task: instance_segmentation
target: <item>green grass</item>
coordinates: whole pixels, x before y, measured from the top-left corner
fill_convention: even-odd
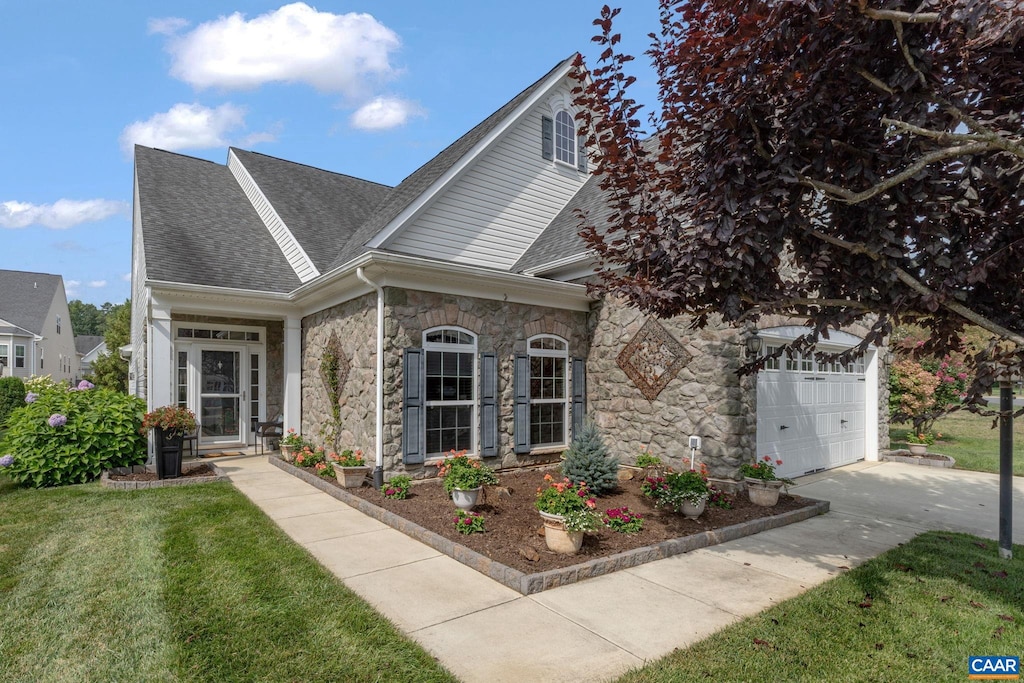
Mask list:
[[[964,681],[967,677],[967,658],[972,655],[1020,655],[1024,650],[1024,558],[1024,546],[1014,546],[1015,560],[999,560],[995,542],[963,534],[928,532],[814,589],[726,629],[685,650],[680,650],[621,678],[619,683],[640,683],[688,681]]]
[[[0,476],[0,681],[453,681],[435,661],[317,563],[228,483],[128,492],[105,490],[94,484],[37,491],[17,489]]]
[[[994,418],[980,416],[962,409],[936,421],[934,431],[942,434],[942,438],[929,447],[929,451],[951,456],[956,460],[955,468],[995,473],[999,473],[999,430],[992,428]],[[1015,419],[1014,424],[1014,465],[1013,470],[1015,475],[1024,476],[1024,419]],[[893,425],[890,434],[892,448],[906,448],[905,440],[912,430]]]

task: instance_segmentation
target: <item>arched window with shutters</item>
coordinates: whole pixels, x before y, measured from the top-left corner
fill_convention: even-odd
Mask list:
[[[444,327],[425,331],[423,337],[424,364],[425,434],[425,457],[443,456],[452,450],[476,453],[477,403],[477,376],[476,369],[477,337],[470,332],[458,328]]]
[[[574,121],[570,113],[564,109],[556,112],[554,129],[555,153],[556,160],[570,165],[576,165],[576,147],[577,139]]]

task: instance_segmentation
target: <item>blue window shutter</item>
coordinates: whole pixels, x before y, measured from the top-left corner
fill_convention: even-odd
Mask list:
[[[581,358],[572,358],[572,433],[573,437],[580,433],[585,418],[586,404],[586,375],[585,360]]]
[[[553,121],[550,117],[542,116],[541,122],[542,124],[542,157],[547,160],[552,160],[554,156]]]
[[[424,350],[419,348],[406,348],[403,354],[403,428],[402,435],[403,461],[405,465],[420,464],[425,461],[425,423]]]
[[[530,364],[528,355],[516,355],[514,369],[514,453],[519,454],[529,453],[531,449],[530,433],[531,429],[530,418]]]
[[[496,355],[492,353],[483,353],[480,357],[480,414],[481,418],[480,433],[480,452],[482,457],[494,457],[499,454],[498,415],[498,372]]]
[[[577,167],[580,172],[586,173],[588,169],[587,162],[587,158],[585,152],[585,146],[586,136],[579,136],[577,142]]]

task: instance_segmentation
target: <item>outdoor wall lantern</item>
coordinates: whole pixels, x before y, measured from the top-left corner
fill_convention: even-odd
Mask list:
[[[751,356],[757,356],[762,348],[762,340],[755,330],[755,332],[746,338],[745,344],[747,352]]]

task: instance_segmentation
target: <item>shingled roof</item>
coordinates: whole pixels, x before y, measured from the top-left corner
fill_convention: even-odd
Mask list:
[[[62,279],[60,275],[10,270],[0,270],[0,319],[38,335],[42,332],[49,309]]]
[[[345,247],[361,248],[365,240],[358,242],[352,238],[392,190],[389,186],[257,153],[231,148],[318,269],[323,273]]]
[[[587,181],[523,254],[511,270],[515,272],[521,272],[547,264],[563,258],[583,253],[589,248],[579,233],[581,221],[577,211],[583,211],[587,222],[600,226],[604,224],[610,212],[604,198],[597,176],[591,176]]]
[[[290,292],[301,283],[226,165],[137,145],[135,149],[142,231],[148,279],[273,292]]]
[[[450,169],[525,101],[529,99],[552,74],[564,68],[575,58],[575,53],[554,66],[549,72],[525,89],[479,124],[454,142],[406,178],[392,190],[387,199],[376,209],[371,217],[357,232],[330,266],[337,267],[366,251],[364,245],[388,225],[434,183]]]

